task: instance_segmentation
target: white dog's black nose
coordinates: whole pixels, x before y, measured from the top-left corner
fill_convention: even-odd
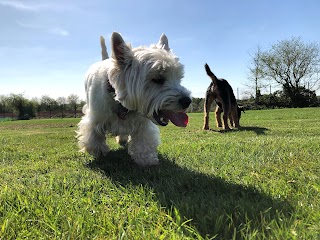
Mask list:
[[[183,108],[185,109],[188,108],[191,103],[192,100],[188,97],[184,97],[180,99],[179,99],[178,103],[179,101],[179,103],[182,107]]]

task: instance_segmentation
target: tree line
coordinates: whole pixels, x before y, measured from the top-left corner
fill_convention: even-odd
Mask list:
[[[238,105],[243,106],[247,110],[259,110],[263,109],[286,108],[291,108],[295,106],[293,106],[289,97],[286,93],[281,90],[279,90],[272,93],[259,95],[258,100],[253,96],[249,96],[239,100],[237,100]],[[320,107],[320,96],[316,96],[315,91],[305,90],[304,94],[300,98],[302,107]],[[187,112],[204,112],[204,106],[205,98],[193,98],[192,103]],[[211,107],[211,111],[214,111],[215,107],[215,103]]]
[[[26,120],[34,118],[61,118],[74,117],[74,118],[82,116],[82,108],[85,103],[84,101],[80,100],[78,96],[73,94],[67,97],[61,97],[54,99],[46,95],[45,95],[40,98],[27,99],[23,94],[11,94],[7,96],[0,95],[0,119],[7,118],[22,120]],[[292,107],[290,99],[286,92],[280,90],[274,92],[274,93],[259,95],[258,100],[253,96],[239,100],[238,99],[238,104],[244,106],[246,110],[253,109],[284,108],[288,108]],[[315,95],[315,91],[305,90],[304,93],[300,99],[303,103],[303,107],[320,107],[320,97]],[[193,98],[190,106],[187,112],[203,112],[205,98]],[[210,109],[214,112],[215,105],[213,104]]]
[[[59,97],[56,99],[52,98],[47,95],[44,95],[40,98],[35,98],[29,99],[22,94],[16,94],[12,93],[7,96],[3,95],[0,95],[0,118],[12,118],[22,120],[27,120],[33,118],[43,118],[62,117],[60,118],[69,117],[77,117],[81,111],[82,107],[85,103],[75,94],[72,94],[67,97]]]

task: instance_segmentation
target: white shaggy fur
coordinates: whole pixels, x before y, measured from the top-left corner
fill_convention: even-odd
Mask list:
[[[106,156],[109,150],[106,141],[106,132],[115,135],[118,143],[124,146],[128,141],[128,151],[136,164],[143,166],[158,164],[157,148],[160,143],[160,135],[159,128],[154,124],[166,125],[170,119],[177,126],[187,126],[187,117],[184,112],[191,102],[189,91],[180,85],[183,74],[183,67],[176,56],[170,50],[167,37],[163,34],[160,39],[158,44],[147,47],[132,48],[130,44],[126,44],[119,33],[114,32],[111,37],[112,57],[92,65],[87,72],[85,79],[86,103],[83,109],[84,115],[78,126],[77,136],[81,151],[86,151],[97,157]],[[129,110],[124,119],[120,119],[116,112],[120,104]],[[115,94],[107,90],[109,82],[115,90]]]

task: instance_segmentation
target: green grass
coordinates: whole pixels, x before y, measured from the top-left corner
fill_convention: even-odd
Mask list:
[[[160,127],[162,143],[159,148],[160,165],[149,169],[142,169],[133,164],[125,150],[117,146],[113,137],[109,142],[112,150],[107,158],[97,160],[86,154],[79,154],[75,137],[76,125],[80,119],[61,119],[0,122],[0,239],[189,239],[319,239],[320,225],[320,123],[320,108],[294,109],[247,111],[241,118],[242,129],[229,132],[221,133],[214,128],[213,113],[211,118],[212,131],[202,131],[203,114],[190,114],[190,122],[188,127],[184,129],[173,126]]]

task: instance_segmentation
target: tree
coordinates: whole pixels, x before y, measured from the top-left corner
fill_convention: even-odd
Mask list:
[[[34,107],[36,113],[38,116],[39,111],[40,113],[41,107],[41,102],[39,98],[37,97],[32,97],[30,101]]]
[[[55,105],[56,105],[56,101],[52,98],[47,95],[43,95],[40,100],[42,108],[44,109],[42,110],[49,111],[50,116],[49,116],[51,119],[52,115],[52,111]]]
[[[75,118],[77,117],[76,113],[77,115],[77,109],[79,101],[79,96],[74,94],[72,94],[68,96],[67,101],[70,106],[74,111],[74,116]]]
[[[187,111],[188,112],[203,112],[204,108],[204,103],[205,99],[203,98],[192,98],[192,102],[189,107]],[[211,107],[212,109],[212,106]]]
[[[254,89],[255,97],[255,101],[257,105],[259,103],[259,99],[261,95],[261,89],[266,87],[266,85],[263,81],[265,76],[264,75],[262,57],[262,52],[260,46],[257,46],[257,50],[255,51],[253,55],[249,54],[251,56],[252,60],[250,63],[248,77],[249,82],[245,84],[245,85],[251,89]]]
[[[67,103],[67,99],[64,97],[58,97],[56,101],[58,105],[59,109],[60,107],[61,114],[61,118],[65,117],[64,116],[64,112],[65,106]]]
[[[264,76],[276,82],[282,86],[284,92],[290,100],[292,107],[304,107],[303,103],[305,102],[303,99],[304,95],[302,91],[305,87],[312,89],[312,88],[319,89],[319,79],[318,74],[320,71],[320,63],[319,46],[315,43],[311,43],[307,44],[302,41],[301,38],[294,38],[281,41],[273,45],[269,51],[262,53],[261,60],[263,64],[263,72]]]
[[[6,96],[2,95],[0,95],[0,109],[1,109],[0,111],[4,119],[6,117],[6,113],[8,109],[9,105],[8,102],[8,98]]]
[[[11,94],[8,99],[9,101],[9,105],[17,112],[19,121],[20,120],[27,120],[33,117],[35,117],[35,109],[32,103],[21,94]]]

